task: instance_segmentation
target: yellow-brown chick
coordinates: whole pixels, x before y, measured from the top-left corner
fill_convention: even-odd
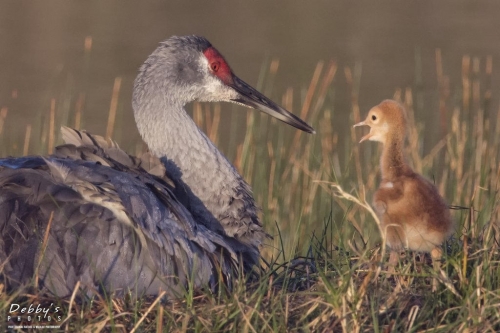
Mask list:
[[[383,142],[383,151],[380,162],[382,181],[374,195],[373,204],[375,210],[386,233],[386,243],[393,250],[391,254],[391,263],[395,264],[398,258],[396,253],[405,248],[417,251],[430,252],[434,262],[441,257],[440,245],[454,232],[454,224],[450,215],[449,208],[432,183],[412,170],[405,160],[403,148],[406,135],[406,120],[404,107],[398,102],[391,100],[385,100],[370,110],[366,119],[353,126],[370,126],[370,132],[362,138],[360,142],[367,140]]]

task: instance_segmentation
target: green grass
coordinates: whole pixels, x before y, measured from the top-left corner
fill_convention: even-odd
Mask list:
[[[379,181],[378,162],[380,147],[376,144],[357,145],[360,134],[349,128],[363,117],[367,110],[359,110],[358,101],[361,66],[338,68],[335,63],[318,63],[311,80],[299,93],[290,88],[283,93],[281,104],[310,122],[318,131],[314,137],[291,129],[266,116],[253,112],[247,112],[245,135],[233,130],[221,146],[250,184],[259,203],[265,228],[275,238],[262,248],[264,270],[259,281],[237,281],[233,291],[221,290],[216,294],[200,291],[187,290],[184,299],[165,303],[158,298],[134,300],[97,296],[89,299],[76,291],[74,297],[67,299],[48,298],[29,289],[0,294],[0,310],[3,317],[13,301],[26,304],[35,303],[60,305],[63,314],[62,331],[190,331],[265,332],[269,331],[332,332],[495,332],[500,330],[500,128],[500,113],[491,112],[491,59],[463,58],[462,81],[451,85],[442,69],[440,51],[436,55],[438,86],[435,100],[425,101],[417,87],[404,87],[395,91],[394,98],[404,103],[409,111],[410,127],[407,155],[414,168],[433,181],[453,208],[452,214],[457,224],[457,232],[445,245],[441,272],[434,271],[428,255],[406,252],[394,276],[386,272],[386,258],[375,221],[366,206]],[[51,105],[51,112],[38,114],[33,124],[9,124],[8,111],[0,111],[0,155],[48,152],[51,140],[57,142],[57,127],[62,124],[75,125],[84,92],[74,92]],[[194,104],[193,117],[214,142],[219,142],[220,106]],[[345,123],[336,120],[338,111],[333,109],[336,88],[335,77],[344,75],[350,87],[351,101],[349,118]],[[272,85],[280,63],[274,60],[264,65],[258,88],[277,100]],[[31,126],[28,143],[5,135],[1,125],[19,128]],[[424,134],[437,142],[434,148],[423,151],[421,138]],[[438,291],[433,294],[430,287],[433,276],[440,281]],[[432,133],[425,128],[439,121],[440,133]],[[231,117],[233,128],[244,122],[243,116]],[[425,111],[433,117],[425,119],[416,118]],[[481,60],[485,60],[486,66],[470,66]],[[1,320],[0,328],[6,327],[6,320]],[[139,141],[137,151],[144,148]]]

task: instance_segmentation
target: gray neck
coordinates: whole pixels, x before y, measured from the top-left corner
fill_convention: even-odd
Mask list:
[[[264,234],[257,216],[257,209],[249,186],[227,160],[187,114],[183,108],[182,103],[174,102],[163,90],[161,94],[149,95],[147,99],[140,99],[134,93],[134,112],[138,128],[142,137],[154,154],[163,159],[170,174],[184,185],[190,197],[190,206],[192,215],[213,230],[223,228],[226,234],[250,245],[258,246]]]

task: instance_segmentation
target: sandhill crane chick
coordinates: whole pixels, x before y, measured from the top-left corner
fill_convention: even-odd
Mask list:
[[[440,246],[454,231],[454,225],[447,205],[436,188],[431,182],[412,170],[405,160],[403,147],[406,135],[406,119],[404,107],[398,102],[391,100],[385,100],[370,110],[365,120],[353,126],[370,126],[370,132],[361,138],[360,143],[367,140],[380,142],[384,145],[380,161],[381,175],[381,183],[374,195],[372,203],[384,230],[387,244],[392,249],[390,261],[392,267],[398,259],[398,253],[401,249],[406,248],[416,251],[430,252],[435,266],[442,253]]]

